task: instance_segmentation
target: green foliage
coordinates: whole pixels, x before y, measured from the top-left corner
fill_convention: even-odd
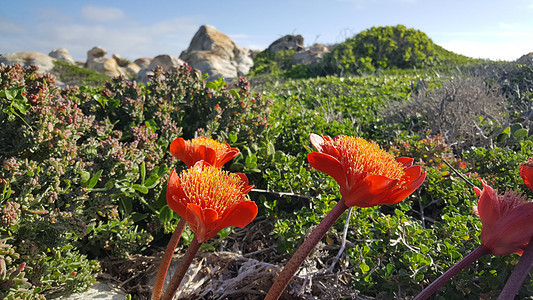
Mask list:
[[[340,134],[359,136],[373,140],[395,156],[412,156],[428,175],[422,187],[404,201],[395,205],[354,209],[347,237],[349,244],[336,269],[352,279],[352,287],[368,297],[410,298],[479,245],[480,219],[471,212],[476,200],[472,187],[451,169],[448,164],[474,185],[480,186],[479,177],[500,190],[510,189],[532,194],[523,184],[516,168],[533,152],[527,104],[531,97],[526,83],[530,70],[522,66],[484,65],[461,67],[462,73],[453,76],[480,76],[490,88],[504,87],[504,111],[515,119],[494,127],[505,139],[494,138],[493,143],[460,151],[447,144],[444,136],[428,130],[431,119],[420,115],[395,124],[383,116],[390,103],[406,103],[418,93],[439,90],[450,73],[439,71],[398,69],[425,66],[444,60],[453,61],[453,56],[439,56],[440,50],[434,44],[432,53],[423,51],[429,43],[427,37],[409,29],[398,27],[381,31],[373,29],[360,36],[360,40],[381,41],[386,49],[396,47],[398,53],[361,61],[359,68],[394,68],[363,77],[326,77],[298,80],[283,77],[304,77],[309,69],[288,64],[289,58],[264,57],[263,70],[258,63],[256,72],[270,73],[277,67],[284,76],[271,76],[266,84],[252,87],[243,77],[231,84],[219,79],[211,82],[187,66],[168,72],[158,69],[146,87],[117,76],[98,86],[85,86],[59,89],[51,77],[37,74],[35,68],[0,67],[0,143],[0,271],[1,297],[8,299],[37,299],[66,291],[80,291],[90,286],[98,269],[97,258],[108,255],[124,257],[139,253],[156,243],[166,243],[179,218],[166,204],[166,182],[171,169],[185,167],[168,152],[169,143],[177,137],[191,138],[197,135],[206,135],[229,143],[242,153],[227,165],[228,169],[245,173],[257,189],[249,194],[259,207],[259,214],[270,220],[273,228],[271,235],[280,253],[291,253],[340,199],[338,184],[329,176],[310,167],[306,157],[313,149],[309,141],[309,133],[333,136]],[[516,255],[485,257],[461,272],[440,290],[436,297],[451,299],[475,298],[501,289],[518,259]],[[344,216],[339,219],[310,259],[322,270],[337,252],[344,224]],[[230,228],[204,246],[208,250],[224,246],[220,240],[233,234]],[[402,32],[415,47],[408,51],[395,38]],[[518,297],[533,294],[533,284],[525,283]],[[192,239],[192,232],[187,228],[181,240],[186,246]]]
[[[62,82],[67,85],[84,85],[95,86],[104,85],[108,79],[110,81],[110,77],[102,73],[94,71],[90,69],[71,64],[58,60],[54,61],[54,67],[51,72]]]
[[[292,60],[294,56],[295,50],[285,50],[275,53],[265,50],[257,54],[257,55],[254,59],[254,64],[251,69],[248,76],[254,76],[268,74],[273,76],[277,76],[282,75],[285,71],[290,70],[293,66]]]
[[[168,72],[157,69],[153,79],[146,87],[116,76],[97,87],[84,86],[59,89],[51,76],[38,74],[35,67],[26,69],[17,66],[0,66],[0,124],[3,128],[0,134],[0,141],[4,144],[0,148],[0,237],[9,251],[1,255],[3,280],[10,291],[5,297],[22,297],[22,288],[29,297],[84,290],[93,284],[97,265],[95,259],[108,255],[123,257],[146,250],[153,239],[167,238],[165,229],[175,223],[175,214],[168,214],[165,196],[166,184],[171,167],[182,168],[168,150],[171,141],[182,134],[187,138],[202,134],[251,145],[257,144],[267,126],[267,118],[271,102],[250,91],[249,83],[241,78],[232,89],[222,80],[208,82],[187,66]],[[254,169],[257,162],[253,155],[246,158],[247,169]]]
[[[421,68],[433,65],[436,53],[432,41],[422,32],[418,30],[407,28],[401,24],[397,26],[373,27],[363,31],[355,36],[336,46],[329,55],[326,55],[324,64],[329,74],[360,74],[373,72],[377,69],[396,68]]]

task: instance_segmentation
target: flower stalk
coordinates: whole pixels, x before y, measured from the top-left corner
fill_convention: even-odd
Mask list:
[[[443,285],[448,282],[451,278],[457,274],[463,269],[481,257],[490,253],[490,250],[482,245],[481,245],[448,270],[437,279],[424,289],[414,300],[423,300],[427,299],[432,295]]]
[[[177,291],[182,280],[200,247],[202,243],[197,241],[196,235],[189,246],[187,251],[183,257],[178,268],[172,278],[161,299],[164,300],[172,300]]]
[[[513,272],[509,278],[505,286],[499,296],[498,300],[514,299],[519,290],[530,271],[533,266],[533,236],[529,242]]]
[[[172,259],[173,254],[176,248],[187,223],[184,218],[181,218],[177,225],[173,234],[167,246],[164,254],[162,258],[156,278],[151,298],[153,300],[159,300],[161,297],[162,291],[167,273],[169,267]]]
[[[348,209],[343,198],[341,199],[320,223],[300,246],[279,275],[266,296],[265,300],[277,300],[282,294],[286,287],[302,264],[326,233],[332,226],[339,217],[343,214],[346,209]]]

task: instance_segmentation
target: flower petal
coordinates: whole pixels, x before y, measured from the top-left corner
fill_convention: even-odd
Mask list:
[[[229,161],[238,155],[241,152],[237,149],[235,148],[231,148],[228,144],[228,148],[229,150],[223,154],[224,155],[219,158],[218,159],[217,166],[220,167],[221,167]]]
[[[378,175],[370,175],[365,178],[355,183],[355,185],[348,191],[344,191],[341,187],[341,193],[348,207],[354,206],[363,207],[369,207],[379,205],[379,202],[390,193],[392,188],[396,185],[398,180],[394,180],[384,176]]]
[[[187,205],[185,219],[188,223],[191,229],[195,234],[195,236],[199,242],[203,242],[209,239],[207,236],[208,230],[205,225],[203,213],[201,207],[196,204],[191,203]]]
[[[177,138],[172,141],[170,147],[170,151],[172,155],[181,160],[182,160],[183,154],[185,153],[186,143],[184,139],[180,137],[181,138]]]
[[[250,223],[256,216],[258,212],[258,208],[254,201],[243,201],[229,208],[223,215],[220,221],[217,225],[218,231],[226,227],[235,226],[240,227],[244,227]]]
[[[320,152],[322,152],[322,145],[324,142],[324,140],[322,136],[312,133],[310,135],[310,140],[313,146]]]
[[[211,165],[219,167],[217,165],[217,152],[213,149],[204,145],[200,145],[197,149],[199,156],[198,158],[209,162]]]
[[[520,174],[525,184],[529,189],[533,190],[533,166],[524,163],[524,164],[521,165],[519,169]]]
[[[347,186],[347,180],[346,173],[341,163],[334,157],[328,154],[317,152],[312,152],[308,154],[308,160],[312,167],[319,171],[324,172],[334,178],[340,186],[342,190],[342,188]]]
[[[478,210],[483,227],[483,229],[492,230],[494,225],[500,217],[500,206],[498,196],[492,187],[486,184],[486,182],[482,180],[483,188],[482,192],[478,197]]]
[[[170,175],[167,187],[166,195],[167,201],[168,206],[182,217],[184,217],[186,213],[186,205],[179,200],[185,197],[184,191],[180,187],[180,181],[179,177],[173,168]]]
[[[400,158],[396,158],[396,161],[402,164],[405,168],[410,167],[413,165],[414,160],[413,158],[405,157],[398,157]]]
[[[407,185],[402,188],[397,189],[386,199],[382,201],[382,204],[395,204],[402,201],[410,195],[417,189],[421,186],[424,181],[426,177],[426,173],[421,173],[415,179],[411,178]],[[414,166],[413,168],[418,166]]]
[[[487,230],[483,226],[481,238],[485,246],[491,249],[491,253],[498,255],[504,255],[514,253],[521,253],[524,246],[527,245],[533,234],[533,201],[522,205],[518,206],[502,216],[494,225],[491,230]]]

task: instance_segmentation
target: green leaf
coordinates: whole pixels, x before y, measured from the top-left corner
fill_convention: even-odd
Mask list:
[[[511,133],[511,129],[512,128],[508,127],[507,128],[506,127],[502,133],[506,134],[510,134]]]
[[[144,160],[140,166],[141,185],[144,185],[145,181],[146,171],[146,166]]]
[[[524,128],[520,128],[522,129],[516,129],[518,130],[514,131],[513,136],[516,138],[523,138],[527,137],[528,133],[528,130]]]
[[[97,183],[103,171],[104,170],[100,170],[94,175],[93,175],[87,184],[87,188],[90,189],[92,189]]]
[[[115,187],[115,179],[110,179],[107,183],[106,181],[105,188],[106,190],[110,190]]]
[[[167,223],[171,221],[173,217],[173,212],[168,205],[166,205],[162,207],[159,212],[159,219],[163,224]]]
[[[31,107],[27,101],[28,100],[24,97],[25,98],[17,98],[13,100],[12,105],[15,108],[22,114],[26,114],[27,112]]]
[[[255,154],[246,157],[245,163],[247,168],[252,169],[256,168],[257,166],[257,158]]]
[[[275,149],[274,144],[270,141],[268,141],[267,146],[267,156],[269,156],[275,154]]]
[[[2,96],[6,97],[9,100],[13,100],[15,99],[18,92],[18,89],[16,88],[12,88],[10,89],[4,89],[3,94]]]
[[[85,186],[89,180],[90,178],[90,173],[86,171],[82,171],[80,175],[80,182],[82,186]]]
[[[393,271],[395,267],[394,266],[394,265],[389,263],[389,264],[386,265],[386,272],[387,274],[391,274]]]
[[[523,129],[523,126],[519,123],[514,123],[516,124],[512,124],[510,128],[511,133],[513,134],[518,130]]]
[[[206,88],[210,89],[217,90],[217,84],[215,82],[211,81],[212,82],[207,82],[206,84]]]
[[[134,184],[133,183],[132,188],[141,193],[146,194],[149,192],[148,188],[144,186],[138,184]]]
[[[238,138],[238,137],[234,132],[230,132],[228,136],[230,143],[236,143]]]
[[[146,181],[145,180],[144,186],[149,189],[150,189],[154,188],[157,184],[160,178],[156,172],[152,172]]]
[[[502,133],[496,137],[496,142],[500,143],[505,141],[506,140],[510,137],[509,133]]]
[[[239,92],[239,90],[237,89],[231,89],[230,92],[235,98],[239,98],[240,97]]]
[[[370,269],[370,267],[366,264],[363,262],[359,265],[359,267],[363,273],[367,273]]]

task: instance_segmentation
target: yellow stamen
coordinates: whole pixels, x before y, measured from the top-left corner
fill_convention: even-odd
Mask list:
[[[198,205],[202,208],[210,208],[222,215],[226,209],[244,200],[244,196],[242,192],[242,188],[244,184],[240,177],[232,173],[227,172],[211,166],[206,166],[202,167],[196,167],[185,170],[181,173],[180,178],[181,186],[187,198],[180,201],[187,201],[187,203],[193,203]]]
[[[376,144],[367,141],[359,137],[339,136],[330,142],[341,154],[342,163],[348,165],[353,173],[358,174],[381,175],[393,179],[401,179],[404,174],[404,169],[402,164],[398,163],[392,155],[382,149]]]
[[[228,149],[228,148],[227,144],[218,142],[218,141],[209,138],[201,137],[200,138],[196,138],[189,141],[187,142],[195,149],[202,145],[204,145],[208,147],[213,149],[218,154]]]

